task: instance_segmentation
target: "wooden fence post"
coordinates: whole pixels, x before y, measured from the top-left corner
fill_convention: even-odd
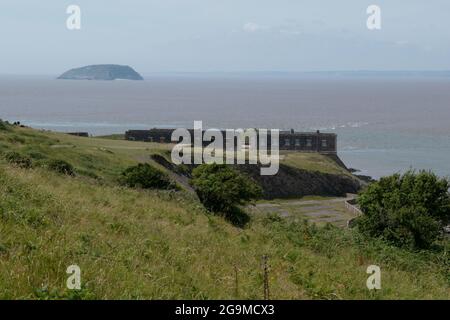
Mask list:
[[[264,298],[265,300],[269,300],[270,299],[269,290],[269,270],[268,261],[268,257],[269,256],[265,255],[263,257],[263,262],[264,280]]]

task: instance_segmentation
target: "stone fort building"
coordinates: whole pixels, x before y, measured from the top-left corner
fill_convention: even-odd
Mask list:
[[[279,131],[279,150],[291,150],[305,152],[316,152],[328,154],[337,154],[337,135],[333,133],[323,133],[319,131],[313,132],[297,132],[292,129],[289,131]],[[172,133],[175,129],[159,129],[156,128],[148,130],[130,130],[125,133],[125,140],[150,142],[167,143],[172,143],[171,139]],[[268,148],[270,148],[270,134],[268,134]],[[190,129],[191,137],[193,142],[193,129]],[[212,142],[203,142],[205,146]],[[226,137],[224,129],[221,134]]]

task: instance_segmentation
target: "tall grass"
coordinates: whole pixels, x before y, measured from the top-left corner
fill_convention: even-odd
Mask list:
[[[271,216],[254,219],[246,229],[235,228],[220,218],[207,214],[198,203],[187,194],[176,192],[137,191],[121,187],[103,186],[77,178],[67,177],[41,170],[25,170],[2,165],[0,174],[0,298],[85,298],[154,299],[158,298],[191,299],[218,299],[235,298],[234,267],[238,269],[240,298],[262,298],[263,290],[261,256],[269,255],[271,296],[276,299],[403,298],[449,298],[448,250],[422,253],[407,252],[379,243],[361,239],[351,232],[331,227],[317,228],[303,222],[289,223]],[[74,263],[81,267],[83,290],[77,294],[65,288],[66,268]],[[366,268],[370,264],[378,264],[382,270],[382,290],[374,293],[365,288]]]
[[[135,163],[148,153],[147,144],[68,137],[62,135],[38,133],[30,130],[0,133],[0,144],[4,145],[3,151],[13,150],[27,154],[39,152],[45,158],[59,158],[71,162],[77,171],[90,170],[103,179],[93,179],[83,175],[65,176],[38,166],[30,169],[18,168],[0,159],[0,298],[8,299],[259,299],[263,297],[263,273],[261,259],[264,254],[269,257],[269,282],[272,299],[450,299],[449,247],[448,243],[431,251],[411,252],[388,246],[380,241],[368,241],[350,230],[339,229],[330,225],[320,228],[302,221],[290,222],[273,215],[252,217],[250,224],[244,229],[234,227],[221,218],[207,213],[195,197],[186,192],[133,190],[115,184],[115,174],[130,163]],[[366,267],[371,264],[380,265],[382,273],[382,290],[374,292],[366,288]],[[73,291],[66,289],[66,268],[74,264],[81,267],[82,291]],[[17,135],[22,141],[9,142],[11,135]]]

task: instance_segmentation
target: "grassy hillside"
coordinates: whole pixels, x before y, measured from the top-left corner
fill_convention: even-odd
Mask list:
[[[309,299],[450,298],[450,279],[448,243],[432,251],[422,252],[410,252],[388,246],[378,241],[370,242],[359,237],[354,231],[341,229],[329,225],[320,228],[301,221],[288,221],[270,214],[253,216],[250,224],[244,229],[234,227],[221,218],[208,214],[191,193],[186,192],[133,190],[119,186],[116,182],[118,175],[124,168],[137,162],[149,160],[149,153],[162,152],[169,146],[116,140],[73,137],[61,134],[40,132],[24,128],[0,130],[0,153],[15,150],[33,157],[37,164],[47,158],[64,159],[75,166],[77,173],[75,177],[64,176],[37,166],[31,169],[20,169],[0,159],[0,298],[7,299],[89,298],[148,299],[174,298],[196,299],[262,298],[263,290],[261,259],[263,255],[269,255],[271,297],[275,299]],[[80,293],[65,289],[67,266],[77,264],[81,267],[83,288]],[[382,271],[382,290],[375,292],[367,290],[365,283],[367,278],[366,269],[369,264],[378,264]]]
[[[69,162],[76,167],[77,172],[80,176],[91,177],[106,183],[110,183],[115,180],[123,169],[138,162],[151,160],[149,156],[151,152],[160,152],[168,150],[169,146],[160,144],[144,143],[135,142],[133,143],[121,140],[109,140],[98,138],[82,138],[65,134],[39,131],[31,129],[15,127],[9,130],[0,130],[0,152],[16,151],[22,154],[30,157],[38,162],[50,159],[61,159]]]

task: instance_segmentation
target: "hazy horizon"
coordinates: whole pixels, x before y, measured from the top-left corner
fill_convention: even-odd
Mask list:
[[[342,77],[381,77],[386,76],[387,78],[396,77],[450,77],[450,69],[432,70],[433,69],[413,70],[406,69],[404,70],[331,70],[307,71],[292,71],[270,70],[251,70],[227,71],[223,70],[207,71],[186,71],[182,70],[166,71],[144,71],[138,70],[131,65],[128,65],[143,76],[151,77],[156,76],[173,76],[179,75],[206,76],[210,75],[213,76],[229,75],[244,76],[266,76],[274,76],[278,75],[283,76],[300,76],[304,77],[313,76],[330,76],[330,75]],[[74,67],[70,67],[59,72],[53,73],[0,73],[0,77],[19,77],[23,78],[28,77],[36,77],[51,78],[56,77],[69,70],[75,68],[87,66],[86,64]]]

